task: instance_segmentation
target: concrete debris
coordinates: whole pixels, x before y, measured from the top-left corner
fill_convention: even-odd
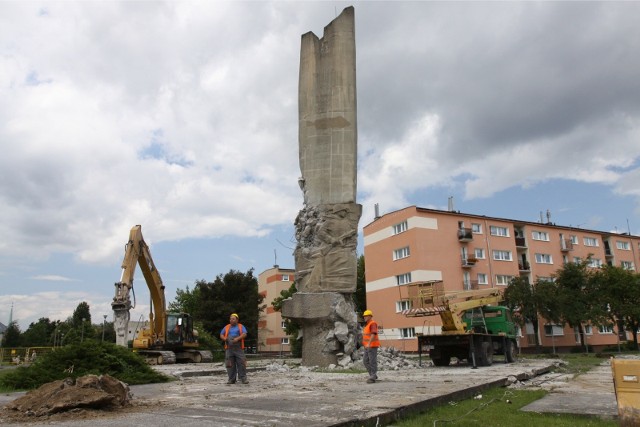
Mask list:
[[[129,404],[132,397],[128,385],[108,375],[87,375],[76,379],[69,378],[45,384],[35,390],[31,391],[7,405],[6,409],[15,413],[32,417],[40,417],[62,412],[70,411],[81,408],[103,409],[121,407]]]
[[[414,358],[408,358],[401,352],[392,347],[381,347],[378,352],[378,370],[383,371],[414,369],[422,368]],[[338,364],[331,364],[324,369],[333,370],[366,370],[362,361],[363,348],[351,354],[339,354]],[[279,372],[284,373],[292,371],[309,372],[319,369],[319,366],[308,366],[290,367],[284,362],[274,362],[265,366],[265,370],[271,372]],[[424,366],[429,364],[423,361]]]

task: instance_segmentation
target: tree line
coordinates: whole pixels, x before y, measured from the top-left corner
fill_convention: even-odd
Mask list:
[[[551,279],[539,278],[532,284],[525,277],[517,277],[510,282],[504,293],[505,304],[513,310],[515,320],[523,327],[527,323],[532,324],[535,332],[539,330],[539,318],[545,319],[548,323],[578,328],[581,346],[586,347],[584,325],[616,327],[619,333],[626,330],[632,333],[634,348],[638,348],[638,330],[640,326],[640,274],[620,267],[605,265],[599,268],[591,268],[589,259],[575,263],[565,263]],[[540,346],[538,334],[535,333],[536,347]]]

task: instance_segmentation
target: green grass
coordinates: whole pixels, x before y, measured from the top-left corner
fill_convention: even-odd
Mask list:
[[[545,414],[519,411],[521,408],[545,396],[547,392],[543,390],[513,390],[505,388],[494,388],[483,392],[480,399],[470,399],[458,402],[451,402],[447,405],[441,406],[424,413],[393,424],[396,427],[425,427],[429,426],[440,427],[445,426],[468,427],[511,427],[515,426],[538,427],[611,427],[618,426],[617,421],[571,415],[563,415]]]
[[[619,425],[616,421],[583,416],[546,414],[519,411],[521,408],[545,396],[548,392],[544,390],[515,390],[504,388],[495,388],[482,393],[482,399],[470,399],[458,402],[451,402],[447,405],[435,408],[423,414],[415,416],[393,425],[398,427],[449,426],[463,427],[479,426],[506,427],[516,426],[539,427],[556,426],[560,427],[585,426],[602,427]],[[601,364],[608,359],[592,354],[572,354],[550,355],[523,355],[518,357],[534,359],[557,359],[565,363],[553,368],[551,372],[580,375]]]

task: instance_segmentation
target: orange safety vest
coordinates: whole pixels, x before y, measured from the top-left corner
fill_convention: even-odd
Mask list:
[[[380,342],[379,342],[377,330],[378,330],[376,322],[372,320],[367,324],[365,326],[363,330],[363,336],[362,345],[367,348],[371,348],[380,347]],[[373,325],[375,325],[375,334],[371,330]],[[369,347],[369,341],[371,338],[371,343]]]
[[[225,326],[224,339],[225,345],[224,343],[224,348],[227,349],[227,339],[231,325],[229,324]],[[240,335],[242,335],[243,331],[242,333],[243,328],[242,324],[238,323],[237,325],[239,329]],[[241,348],[244,349],[244,339],[242,339],[241,342]]]

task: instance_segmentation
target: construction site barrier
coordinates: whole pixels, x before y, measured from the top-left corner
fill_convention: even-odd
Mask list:
[[[618,410],[620,425],[624,427],[640,426],[640,360],[625,360],[612,358],[611,364]]]
[[[36,358],[54,350],[54,347],[28,347],[8,348],[0,348],[0,363],[5,364],[12,364],[19,365],[33,362]]]

